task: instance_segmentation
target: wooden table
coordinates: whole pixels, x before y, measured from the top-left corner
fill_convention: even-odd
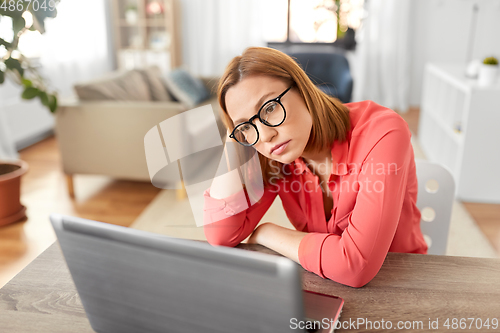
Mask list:
[[[489,317],[490,330],[483,327],[482,332],[500,332],[500,325],[494,330],[492,325],[493,319],[500,320],[500,259],[489,259],[409,254],[389,253],[378,275],[366,286],[358,289],[349,287],[325,279],[303,270],[303,285],[305,289],[342,297],[345,301],[344,309],[340,319],[345,328],[335,331],[373,331],[380,332],[397,330],[397,325],[403,325],[399,331],[430,331],[429,322],[439,326],[435,332],[443,331],[454,332],[462,330],[453,330],[454,317],[459,328],[461,318],[465,319],[467,329],[462,331],[476,332],[475,324],[479,324],[479,317],[483,325]],[[58,246],[56,243],[51,246],[5,286],[0,291],[0,332],[5,333],[42,333],[93,332],[89,324],[68,270]],[[258,245],[241,244],[240,247],[250,250],[276,254],[275,252]],[[372,321],[372,330],[367,324],[363,324],[361,320]],[[472,329],[468,329],[471,322],[473,317]],[[447,318],[450,329],[445,326]],[[389,323],[393,328],[388,330]]]

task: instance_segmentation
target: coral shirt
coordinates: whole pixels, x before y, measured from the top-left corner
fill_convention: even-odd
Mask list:
[[[204,229],[208,242],[214,245],[235,246],[251,234],[278,194],[289,220],[297,230],[309,233],[301,240],[298,251],[300,264],[307,270],[340,283],[355,287],[361,287],[370,281],[379,271],[388,252],[427,253],[427,247],[420,229],[420,212],[416,206],[418,188],[413,150],[410,140],[411,135],[407,123],[395,112],[370,101],[344,104],[350,109],[351,127],[345,142],[334,141],[332,149],[332,168],[328,186],[333,196],[333,207],[330,220],[326,220],[323,202],[323,195],[319,179],[307,166],[302,157],[287,165],[288,176],[265,188],[263,196],[258,203],[242,211],[241,207],[248,205],[243,191],[221,200],[212,198],[208,189],[205,193]]]

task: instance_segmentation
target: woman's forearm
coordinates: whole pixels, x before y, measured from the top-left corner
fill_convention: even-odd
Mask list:
[[[242,186],[240,178],[237,169],[230,171],[230,172],[214,178],[211,185],[210,190],[210,196],[215,199],[223,199],[228,197],[242,190]]]
[[[230,148],[231,146],[236,144],[233,140],[229,138],[229,133],[228,133],[221,162],[224,163],[224,167],[227,166],[227,171],[228,172],[214,178],[211,185],[210,190],[210,197],[217,199],[223,199],[228,197],[242,190],[242,185],[239,174],[238,167],[238,160],[236,157],[234,148]]]
[[[267,247],[299,263],[298,249],[301,241],[307,233],[285,228],[272,223],[264,223],[258,227],[250,237],[249,239],[249,243],[257,243]]]

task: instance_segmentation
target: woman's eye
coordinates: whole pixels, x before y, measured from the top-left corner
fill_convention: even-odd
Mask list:
[[[267,113],[271,113],[275,110],[276,106],[276,103],[270,103],[267,107],[266,105],[265,112]]]
[[[247,124],[239,127],[240,131],[244,132],[250,130],[250,126],[251,125]]]

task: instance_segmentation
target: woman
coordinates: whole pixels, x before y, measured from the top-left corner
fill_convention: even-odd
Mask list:
[[[251,146],[258,151],[265,185],[263,195],[259,202],[249,206],[243,189],[238,191],[239,179],[234,176],[217,177],[205,194],[204,230],[208,241],[214,245],[235,246],[250,235],[249,242],[262,244],[301,264],[304,268],[321,276],[354,287],[362,287],[377,274],[388,252],[427,253],[427,247],[420,229],[420,213],[416,205],[418,187],[413,151],[410,141],[411,134],[405,121],[395,112],[369,101],[345,104],[321,92],[292,58],[274,49],[250,47],[230,62],[219,83],[218,96],[223,118],[231,134],[230,138],[245,146]],[[296,230],[286,229],[269,222],[256,226],[274,200],[279,194],[286,213]]]

